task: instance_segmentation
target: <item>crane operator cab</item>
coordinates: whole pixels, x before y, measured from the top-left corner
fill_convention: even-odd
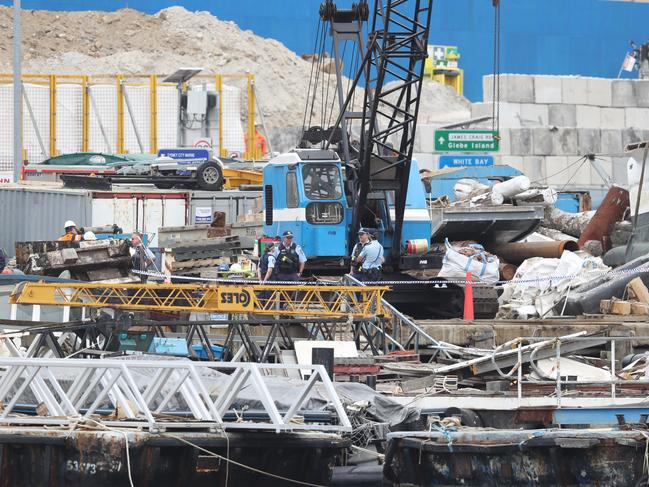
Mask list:
[[[276,237],[287,231],[293,232],[295,241],[301,245],[308,259],[307,270],[343,273],[349,268],[350,244],[350,235],[355,236],[358,229],[351,229],[352,211],[349,185],[345,183],[345,172],[342,162],[335,151],[318,149],[295,149],[274,158],[265,166],[263,174],[264,198],[264,234],[268,237]],[[403,268],[429,268],[428,262],[420,256],[408,256],[409,243],[415,240],[428,245],[431,235],[431,225],[423,185],[419,176],[417,163],[412,161],[408,192],[400,246],[401,261],[393,266]],[[389,191],[378,191],[369,193],[366,209],[361,216],[361,226],[376,229],[379,241],[383,245],[386,255],[390,253],[393,243],[395,211]]]

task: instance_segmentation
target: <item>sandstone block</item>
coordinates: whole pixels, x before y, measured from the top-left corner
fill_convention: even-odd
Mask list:
[[[538,104],[520,104],[520,122],[523,127],[547,127],[549,119],[549,112],[548,105]]]
[[[649,107],[649,80],[634,80],[634,89],[636,104],[636,106],[641,107]]]
[[[556,105],[549,105],[549,125],[557,127],[576,127],[576,105],[554,104]]]
[[[578,134],[576,129],[570,128],[558,128],[553,134],[553,149],[552,154],[559,156],[571,156],[579,153],[578,146]]]
[[[612,80],[603,78],[588,78],[587,85],[588,104],[590,105],[606,107],[612,105],[612,90],[611,86]]]
[[[576,105],[576,126],[579,128],[601,128],[601,109],[600,107],[584,105]]]
[[[547,175],[546,167],[547,168],[546,158],[537,156],[524,156],[523,159],[523,171],[526,176],[532,181],[541,181],[545,179]]]
[[[512,155],[518,155],[522,156],[532,154],[532,129],[510,129],[510,151]]]
[[[558,76],[534,76],[534,101],[538,104],[562,103],[562,78]]]
[[[625,118],[626,128],[649,129],[649,108],[641,108],[634,107],[630,108],[625,108]]]
[[[562,77],[562,103],[567,104],[588,104],[588,78],[580,77]]]
[[[500,74],[500,102],[526,103],[534,103],[534,78],[532,75],[518,74]],[[493,100],[493,87],[494,79],[493,75],[483,76],[483,99],[488,102]]]
[[[554,132],[547,128],[533,128],[532,131],[533,143],[532,154],[534,155],[545,156],[553,154],[553,140]]]
[[[622,108],[616,108],[602,107],[600,112],[601,128],[607,128],[624,129],[626,125],[625,118],[625,110]]]
[[[612,106],[617,107],[631,107],[636,106],[634,87],[634,80],[612,80]]]
[[[560,186],[564,184],[567,180],[568,169],[567,171],[568,161],[568,157],[564,156],[549,156],[545,158],[545,167],[547,180],[547,184],[551,185]]]
[[[623,131],[614,129],[602,129],[600,132],[600,153],[604,155],[614,156],[623,154],[622,135]]]
[[[578,152],[583,155],[590,154],[597,154],[601,153],[601,135],[599,129],[577,129],[578,135]]]

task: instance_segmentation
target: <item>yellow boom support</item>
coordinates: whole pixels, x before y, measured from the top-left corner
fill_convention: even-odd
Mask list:
[[[184,284],[115,284],[26,282],[16,286],[9,299],[10,304],[68,306],[72,307],[113,308],[136,310],[242,313],[312,317],[343,317],[364,318],[383,316],[381,298],[388,288],[380,286],[357,287],[353,286],[301,285],[254,285],[226,284],[206,285]]]

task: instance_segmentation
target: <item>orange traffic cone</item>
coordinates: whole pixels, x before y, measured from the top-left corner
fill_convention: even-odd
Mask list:
[[[472,276],[471,272],[466,272],[466,282],[464,290],[464,311],[463,320],[474,320],[474,308],[473,297]]]

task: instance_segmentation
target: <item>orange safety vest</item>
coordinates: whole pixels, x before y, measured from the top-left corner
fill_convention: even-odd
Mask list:
[[[81,241],[82,237],[82,236],[77,234],[71,233],[66,233],[66,234],[62,236],[57,240],[62,241]]]
[[[252,157],[255,159],[261,159],[264,155],[268,153],[268,148],[266,138],[256,129],[254,136],[253,148],[253,152]],[[248,136],[247,133],[245,135],[246,145],[248,140]]]

